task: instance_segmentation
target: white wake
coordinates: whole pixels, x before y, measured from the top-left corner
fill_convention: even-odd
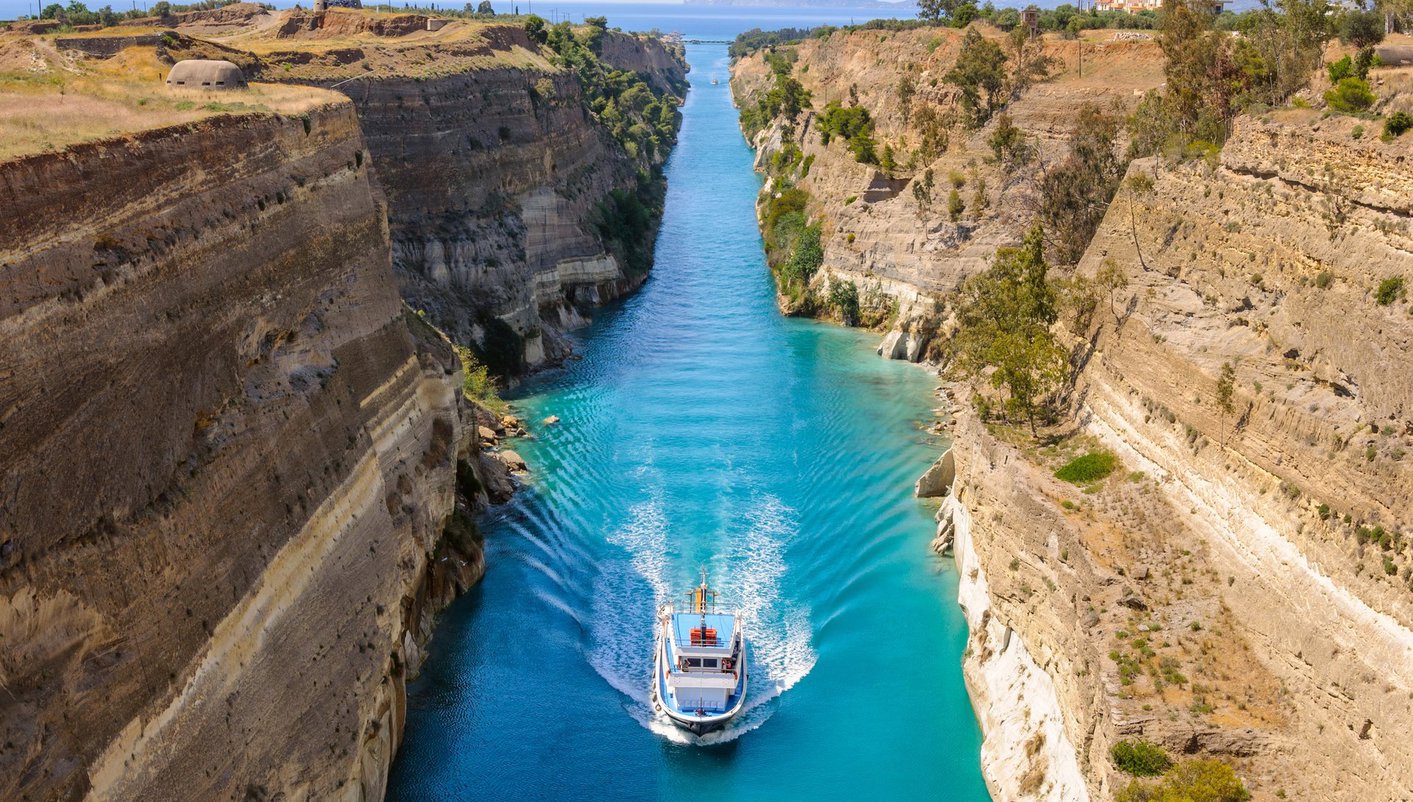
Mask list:
[[[708,566],[723,607],[737,610],[749,641],[749,689],[745,708],[724,730],[698,737],[682,730],[651,710],[648,693],[652,669],[653,629],[656,609],[695,581],[695,568],[673,573],[669,526],[660,497],[635,505],[626,524],[607,538],[626,552],[624,560],[605,562],[594,584],[593,616],[587,657],[596,671],[628,700],[627,711],[650,731],[676,742],[708,744],[730,741],[764,724],[776,707],[767,703],[781,695],[810,672],[817,658],[811,644],[812,631],[809,608],[792,602],[783,595],[781,584],[787,569],[785,553],[799,526],[794,512],[772,495],[758,498],[740,519],[732,521],[726,534],[727,550],[711,559]],[[674,576],[683,586],[673,586]]]

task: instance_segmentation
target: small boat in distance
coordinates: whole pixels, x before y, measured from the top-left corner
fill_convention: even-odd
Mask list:
[[[746,641],[736,612],[717,612],[715,608],[716,591],[709,589],[704,568],[700,586],[689,593],[688,610],[679,612],[671,602],[660,607],[655,642],[654,673],[651,695],[654,709],[668,716],[676,725],[699,735],[724,727],[742,708],[747,690]]]

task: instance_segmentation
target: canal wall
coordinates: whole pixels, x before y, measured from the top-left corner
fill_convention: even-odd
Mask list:
[[[667,155],[630,154],[587,108],[578,84],[515,25],[450,23],[431,36],[423,23],[408,44],[375,23],[389,18],[330,10],[327,28],[296,9],[280,27],[255,13],[241,60],[254,80],[249,94],[200,105],[154,96],[117,115],[111,93],[126,91],[112,71],[159,77],[171,60],[230,50],[189,36],[123,50],[111,64],[62,56],[16,32],[0,41],[52,76],[53,98],[115,119],[113,129],[55,124],[55,139],[0,161],[0,565],[0,799],[382,799],[406,715],[406,684],[419,668],[436,613],[480,578],[485,562],[472,514],[514,489],[506,463],[486,451],[507,425],[465,399],[463,365],[439,321],[462,343],[495,350],[476,328],[496,319],[519,333],[511,369],[542,365],[528,332],[552,312],[627,290],[614,248],[599,231],[601,202]],[[408,308],[410,240],[457,236],[469,229],[534,230],[490,241],[473,272],[513,261],[511,272],[436,284],[446,305]],[[605,55],[622,69],[662,70],[661,91],[680,86],[680,61],[656,42],[613,33]],[[337,83],[340,69],[363,76],[333,92],[309,85]],[[463,126],[474,139],[445,140]]]
[[[1202,159],[1136,161],[1077,266],[1056,265],[1050,275],[1068,282],[1118,278],[1115,288],[1094,292],[1091,312],[1067,309],[1054,330],[1071,357],[1057,420],[1036,435],[998,411],[1004,401],[982,385],[954,388],[956,500],[969,514],[964,597],[975,628],[966,670],[990,741],[983,759],[998,799],[1020,799],[1073,783],[1065,752],[1046,755],[1047,777],[1023,783],[1026,747],[1056,710],[1090,799],[1111,798],[1135,779],[1118,771],[1110,749],[1125,739],[1153,741],[1175,758],[1226,761],[1259,801],[1286,798],[1403,800],[1413,794],[1406,730],[1413,719],[1408,647],[1413,629],[1413,482],[1406,454],[1413,448],[1408,357],[1413,335],[1406,285],[1411,274],[1406,143],[1372,135],[1369,121],[1290,107],[1237,118],[1225,146]],[[807,190],[806,217],[823,228],[824,260],[812,284],[822,299],[837,280],[855,281],[861,304],[897,305],[880,354],[940,365],[958,288],[1034,222],[1034,170],[1006,170],[989,141],[999,119],[973,133],[937,117],[959,109],[955,90],[940,78],[955,60],[958,34],[928,29],[916,32],[852,31],[777,48],[814,103],[792,125],[777,116],[754,131],[760,169]],[[1011,100],[1006,111],[1042,165],[1064,157],[1069,129],[1054,113],[1095,99],[1126,109],[1162,80],[1162,58],[1154,43],[1089,39],[1081,77],[1059,41],[1042,45],[1064,65]],[[874,145],[893,144],[891,176],[912,182],[896,194],[837,137],[821,137],[818,114],[829,99],[863,107],[875,122]],[[1016,642],[1048,681],[1027,682],[1023,705],[978,671],[998,654],[997,632]],[[759,52],[735,63],[732,86],[747,113],[777,84],[774,69]],[[1383,66],[1370,75],[1384,113],[1409,107],[1406,68]],[[1073,484],[1055,476],[1069,462],[1089,454],[1115,457],[1111,474]],[[1003,710],[1011,730],[987,718]]]

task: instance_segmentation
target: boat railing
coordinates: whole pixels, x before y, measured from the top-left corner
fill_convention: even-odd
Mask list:
[[[705,698],[700,698],[694,702],[688,701],[679,701],[679,709],[685,712],[691,712],[698,711],[702,713],[720,713],[725,712],[725,707],[714,704],[707,704]]]

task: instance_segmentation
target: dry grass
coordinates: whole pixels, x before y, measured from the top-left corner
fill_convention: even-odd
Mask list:
[[[246,91],[222,92],[168,89],[164,83],[167,68],[157,61],[150,48],[129,48],[110,60],[74,63],[66,60],[40,42],[19,42],[0,40],[0,73],[0,161],[40,152],[56,151],[73,144],[193,121],[218,114],[252,112],[303,113],[315,107],[343,99],[337,94],[318,89],[288,85],[254,84]]]

